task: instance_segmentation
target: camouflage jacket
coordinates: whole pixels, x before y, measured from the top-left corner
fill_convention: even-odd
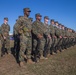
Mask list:
[[[65,32],[62,28],[61,30],[61,36],[64,37],[65,37]]]
[[[50,31],[50,33],[52,37],[55,36],[55,29],[53,25],[49,25]]]
[[[36,21],[34,21],[32,25],[32,29],[33,35],[34,33],[37,37],[39,33],[41,35],[43,36],[45,34],[46,34],[45,26],[44,26],[42,22]]]
[[[50,30],[49,25],[44,23],[46,33],[45,31],[45,34],[46,36],[50,34]]]
[[[16,22],[13,28],[13,34],[16,34],[14,35],[18,34],[17,30],[18,24]]]
[[[23,17],[22,17],[18,19],[17,24],[17,28],[16,29],[19,34],[24,34],[26,36],[31,36],[32,24],[31,26],[32,22],[31,23],[30,19]]]
[[[4,22],[1,26],[1,34],[4,36],[8,36],[9,35],[10,27],[8,24],[4,24]]]
[[[55,27],[54,26],[55,30],[55,33],[56,37],[60,38],[58,37],[61,36],[61,32],[59,28]]]

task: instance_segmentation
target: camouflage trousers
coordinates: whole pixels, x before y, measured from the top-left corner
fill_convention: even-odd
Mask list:
[[[57,42],[57,38],[54,38],[53,36],[52,41],[51,53],[52,55],[52,52],[56,52],[58,50],[56,48],[58,40]]]
[[[10,41],[9,37],[10,36],[6,37],[6,39],[1,38],[1,54],[5,54],[5,52],[10,53],[11,53],[10,46]]]
[[[20,47],[20,39],[18,34],[15,38],[14,36],[14,56],[15,54],[17,61],[19,59],[19,55]]]
[[[45,43],[45,39],[43,38],[39,39],[38,39],[37,43],[38,41],[37,50],[39,51],[40,57],[42,55],[43,56],[44,47]]]
[[[24,56],[26,51],[26,55],[27,59],[31,59],[31,55],[32,47],[32,38],[33,37],[29,36],[28,37],[24,35],[20,35],[20,48],[19,57],[19,61],[24,61]]]
[[[62,38],[57,38],[57,50],[61,51],[62,49],[61,50],[62,44]]]
[[[50,50],[52,43],[52,39],[50,38],[45,38],[45,42],[44,53],[44,57],[47,57],[48,54],[50,54]]]
[[[34,38],[33,41],[33,51],[35,56],[34,57],[36,58],[41,56],[42,55],[43,57],[43,53],[45,44],[45,39],[43,37],[42,39]]]

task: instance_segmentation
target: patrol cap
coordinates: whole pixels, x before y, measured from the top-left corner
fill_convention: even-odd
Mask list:
[[[58,26],[62,26],[61,22],[60,24],[59,22]]]
[[[70,28],[67,29],[70,30]]]
[[[69,30],[69,28],[66,29]]]
[[[55,23],[58,23],[58,21],[55,21]]]
[[[36,16],[34,17],[40,16],[38,17],[42,17],[42,15],[40,13],[38,13],[34,15]]]
[[[24,8],[23,11],[26,12],[24,11],[31,12],[30,8]]]
[[[73,33],[76,33],[74,32],[76,31],[72,30]]]
[[[59,25],[62,25],[60,22]]]
[[[71,30],[72,30],[74,29],[68,28]]]
[[[64,25],[62,25],[60,26],[64,27]]]
[[[47,16],[45,16],[44,19],[48,19],[49,21],[49,17]]]
[[[65,27],[65,30],[67,30],[67,27]]]
[[[50,22],[54,22],[54,19],[51,19]]]
[[[8,18],[6,17],[3,19],[8,21]]]

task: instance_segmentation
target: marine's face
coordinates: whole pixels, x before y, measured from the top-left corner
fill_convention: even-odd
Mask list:
[[[37,19],[40,20],[41,20],[42,17],[41,16],[37,16]]]
[[[54,21],[53,21],[50,23],[54,25]]]
[[[61,28],[61,25],[58,26]]]
[[[58,23],[54,24],[57,26],[58,26]]]
[[[48,23],[49,20],[45,18],[44,21]]]
[[[64,27],[61,28],[64,30]]]
[[[5,20],[4,19],[4,23],[7,23],[9,21]]]
[[[25,11],[24,14],[28,16],[30,15],[30,12],[29,11]]]

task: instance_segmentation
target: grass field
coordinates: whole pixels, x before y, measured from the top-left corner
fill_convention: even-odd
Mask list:
[[[34,64],[30,65],[32,64],[26,64],[25,62],[25,68],[20,68],[18,64],[16,62],[15,57],[14,59],[13,55],[7,55],[2,58],[0,58],[0,75],[76,75],[76,46],[72,47],[66,50],[63,50],[65,51],[60,53],[60,51],[58,54],[50,56],[48,60],[42,60],[38,63]]]

